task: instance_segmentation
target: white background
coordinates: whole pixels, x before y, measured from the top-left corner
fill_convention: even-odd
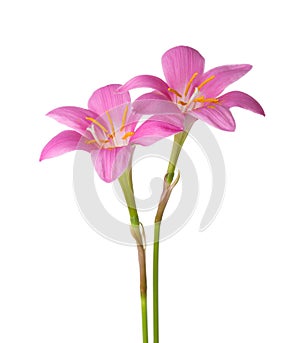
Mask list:
[[[216,1],[76,1],[27,1],[2,1],[0,7],[1,156],[0,309],[0,341],[4,343],[127,342],[141,342],[140,313],[136,249],[110,242],[94,232],[81,216],[75,201],[72,185],[73,154],[39,163],[38,158],[43,145],[64,127],[43,115],[53,108],[65,105],[84,106],[94,89],[109,83],[122,83],[133,76],[146,73],[163,77],[159,58],[167,49],[180,44],[189,45],[200,51],[206,59],[206,69],[224,64],[249,63],[254,65],[253,70],[231,88],[245,91],[258,99],[266,110],[266,118],[241,110],[234,111],[238,129],[233,134],[212,129],[223,151],[227,173],[226,194],[222,208],[213,224],[204,233],[197,232],[202,213],[196,213],[185,229],[161,245],[160,293],[161,297],[161,342],[249,343],[258,342],[299,342],[300,298],[299,266],[300,262],[299,179],[299,57],[299,31],[297,1],[280,1],[254,0],[246,2],[236,0]],[[151,248],[148,248],[148,261],[151,268]],[[149,275],[149,296],[151,301],[151,275]],[[151,336],[151,314],[149,325]]]

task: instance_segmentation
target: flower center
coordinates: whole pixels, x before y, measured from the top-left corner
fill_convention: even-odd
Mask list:
[[[92,125],[86,129],[92,134],[93,139],[84,141],[87,144],[95,144],[98,148],[113,149],[118,147],[122,147],[128,145],[129,138],[134,135],[135,132],[129,131],[125,133],[125,129],[128,111],[128,104],[126,106],[123,113],[121,127],[116,130],[113,121],[109,112],[107,111],[105,112],[107,116],[110,128],[109,130],[105,127],[95,119],[91,117],[86,117],[86,120],[92,121]]]
[[[220,101],[216,98],[205,98],[205,96],[201,94],[201,89],[208,83],[215,78],[215,75],[210,76],[199,85],[200,86],[195,87],[194,92],[189,96],[188,94],[192,84],[195,79],[198,75],[197,71],[192,76],[186,85],[185,89],[183,94],[172,88],[168,88],[168,91],[175,95],[175,101],[179,108],[182,112],[186,112],[191,111],[197,108],[205,106],[208,107],[215,107],[212,105]]]

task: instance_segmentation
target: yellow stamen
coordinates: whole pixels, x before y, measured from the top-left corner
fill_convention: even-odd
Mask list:
[[[128,110],[128,105],[126,105],[122,118],[122,122],[121,126],[120,131],[123,131],[125,127],[126,121]]]
[[[178,101],[178,105],[179,104],[184,106],[187,105],[187,102],[182,101]]]
[[[187,96],[187,95],[192,83],[197,76],[198,74],[198,72],[195,72],[187,84],[186,88],[185,89],[184,95]]]
[[[200,96],[200,97],[194,99],[193,102],[204,102],[204,98],[205,100],[204,96]]]
[[[90,121],[92,122],[103,130],[104,133],[107,133],[108,131],[106,128],[95,119],[91,117],[86,117],[85,119]]]
[[[196,98],[192,101],[196,102],[205,103],[203,102],[218,103],[219,101],[219,100],[215,98],[204,98],[204,96],[200,96],[202,97]]]
[[[110,124],[112,133],[111,133],[113,137],[115,134],[115,130],[112,119],[108,111],[104,112],[106,113]]]
[[[209,105],[208,107],[207,105],[207,108],[214,109],[217,107]]]
[[[88,144],[98,143],[99,145],[99,141],[101,143],[107,143],[110,141],[108,140],[104,140],[98,139],[98,141],[94,140],[86,140],[85,143]]]
[[[96,140],[86,140],[85,143],[87,144],[91,144],[96,143]]]
[[[174,89],[170,88],[168,88],[168,91],[173,93],[177,96],[181,98],[182,98],[182,96],[179,92]]]
[[[125,133],[125,135],[121,138],[124,139],[125,139],[134,135],[136,133],[134,132],[129,132]]]
[[[207,98],[203,101],[206,102],[217,103],[220,101],[218,99],[214,98]]]
[[[205,80],[197,87],[199,91],[204,85],[205,85],[209,82],[215,78],[215,75],[213,75],[211,76]]]

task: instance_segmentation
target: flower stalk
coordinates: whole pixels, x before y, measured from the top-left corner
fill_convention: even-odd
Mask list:
[[[153,327],[154,343],[159,343],[159,275],[159,247],[160,235],[161,223],[165,209],[169,200],[172,191],[178,182],[180,177],[180,172],[173,183],[173,181],[175,174],[175,170],[180,153],[183,145],[187,137],[192,124],[191,124],[187,130],[177,134],[174,136],[174,140],[167,171],[164,179],[164,183],[163,190],[157,210],[155,218],[154,227],[154,234],[153,257]]]
[[[144,230],[143,225],[140,223],[136,206],[133,187],[132,178],[132,165],[131,160],[128,167],[125,171],[119,178],[119,182],[123,192],[127,205],[129,213],[131,226],[131,233],[137,244],[139,266],[140,278],[140,291],[141,305],[142,325],[142,329],[143,343],[148,343],[148,329],[147,306],[147,285],[146,266],[146,262],[145,249],[146,247]],[[141,233],[140,227],[142,227],[142,231]]]

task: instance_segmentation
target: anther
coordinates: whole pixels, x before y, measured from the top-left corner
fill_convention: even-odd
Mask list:
[[[198,72],[195,72],[187,84],[186,88],[185,89],[184,95],[187,96],[187,95],[192,83],[197,76],[198,74]]]
[[[108,131],[106,128],[95,119],[91,117],[86,117],[85,119],[90,121],[102,129],[104,133],[107,133]]]
[[[128,106],[127,104],[124,110],[124,113],[123,113],[121,126],[120,131],[123,131],[125,127],[127,116],[128,110]]]
[[[204,85],[205,85],[209,82],[215,78],[215,75],[213,75],[211,76],[205,80],[197,87],[199,91]]]
[[[168,91],[173,93],[177,96],[181,98],[182,98],[182,96],[179,92],[172,88],[168,88]]]
[[[126,134],[121,138],[125,140],[126,139],[129,137],[133,136],[135,133],[136,132],[126,132],[128,133],[124,133]]]
[[[115,134],[115,130],[112,119],[108,111],[105,112],[108,118],[111,128],[112,132],[112,136],[116,135]]]

